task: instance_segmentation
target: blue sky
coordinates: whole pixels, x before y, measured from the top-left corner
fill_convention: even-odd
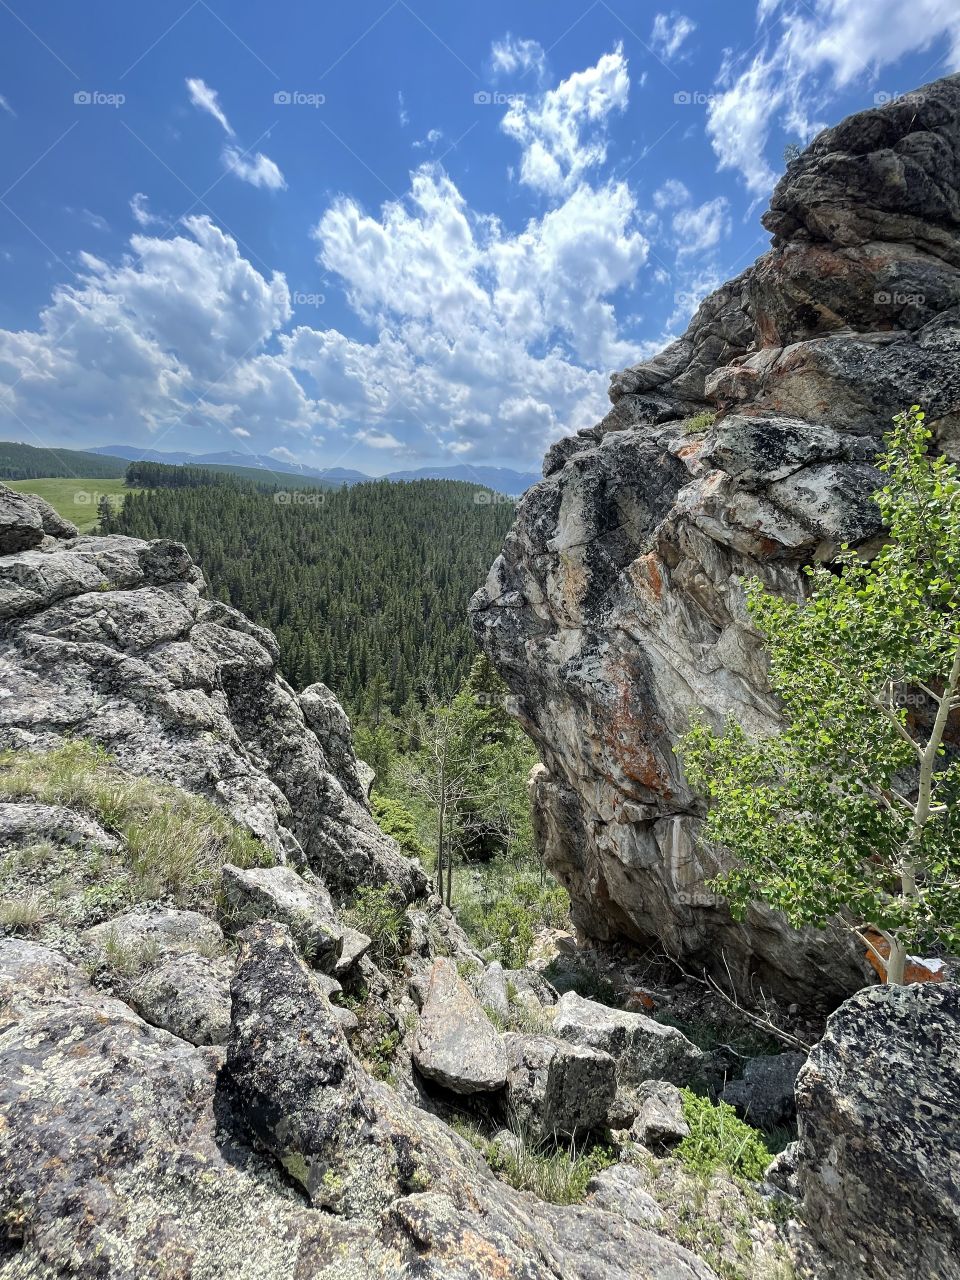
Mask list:
[[[78,447],[114,442],[199,451],[234,449],[377,472],[421,465],[476,462],[535,467],[548,443],[604,414],[609,372],[648,356],[683,329],[701,297],[751,263],[770,241],[759,222],[789,142],[804,143],[823,125],[960,67],[960,7],[955,0],[764,0],[748,3],[557,0],[461,5],[435,0],[355,0],[351,3],[159,0],[152,3],[0,0],[0,433],[5,438]]]

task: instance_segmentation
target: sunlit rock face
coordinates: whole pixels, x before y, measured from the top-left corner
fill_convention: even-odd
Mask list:
[[[795,598],[803,589],[802,565],[832,555],[843,541],[868,548],[881,532],[870,496],[879,479],[872,464],[893,414],[913,403],[923,404],[941,447],[954,454],[960,434],[960,77],[954,75],[823,132],[787,170],[762,221],[773,234],[772,248],[749,269],[704,301],[684,335],[653,360],[613,375],[610,412],[599,424],[553,445],[544,463],[544,480],[525,494],[501,554],[472,605],[475,633],[514,693],[511,704],[543,755],[534,790],[539,837],[547,862],[572,892],[576,925],[592,936],[653,942],[689,966],[729,975],[737,985],[832,1001],[865,981],[864,965],[842,930],[797,934],[778,916],[759,907],[738,924],[707,885],[719,867],[718,854],[698,842],[704,803],[689,787],[672,748],[698,711],[718,726],[731,714],[755,735],[776,732],[779,719],[767,685],[763,649],[745,614],[743,580],[758,576],[770,589]],[[705,429],[695,418],[705,412],[717,415]]]

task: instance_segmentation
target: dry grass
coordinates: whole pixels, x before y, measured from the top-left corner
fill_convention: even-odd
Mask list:
[[[83,854],[82,881],[95,881],[88,892],[110,894],[118,904],[149,900],[166,900],[183,907],[211,907],[219,885],[221,868],[226,861],[242,867],[270,864],[272,856],[260,842],[242,830],[212,802],[165,783],[124,774],[101,748],[85,740],[72,740],[46,753],[4,753],[0,758],[0,799],[29,799],[68,807],[87,813],[121,841],[120,853],[96,852]],[[39,870],[52,859],[49,845],[18,851],[16,859],[20,873]]]

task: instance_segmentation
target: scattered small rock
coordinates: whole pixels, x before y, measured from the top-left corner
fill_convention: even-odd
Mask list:
[[[653,1152],[660,1153],[676,1145],[689,1135],[689,1127],[684,1117],[682,1099],[679,1089],[668,1081],[650,1080],[640,1085],[635,1092],[640,1108],[631,1128],[631,1136]]]

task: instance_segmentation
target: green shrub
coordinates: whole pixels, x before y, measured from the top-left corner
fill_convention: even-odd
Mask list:
[[[544,928],[561,928],[567,925],[569,917],[569,895],[551,879],[517,868],[503,860],[495,860],[469,877],[462,874],[458,885],[455,881],[455,908],[459,921],[477,947],[482,950],[493,949],[506,968],[523,968],[535,934]]]
[[[401,801],[378,792],[371,797],[371,807],[373,816],[382,831],[396,840],[402,851],[409,857],[415,858],[425,864],[429,862],[431,856],[429,851],[419,838],[417,821],[410,810]]]
[[[712,411],[702,411],[683,420],[681,425],[685,433],[692,434],[707,430],[713,424],[716,419],[716,412]]]
[[[692,1169],[703,1174],[708,1174],[718,1167],[752,1181],[759,1181],[773,1158],[761,1133],[739,1119],[731,1106],[722,1102],[715,1105],[685,1087],[681,1090],[684,1117],[691,1132],[677,1147],[674,1154]]]
[[[397,901],[389,889],[366,886],[358,889],[350,906],[344,914],[345,922],[371,938],[370,955],[381,969],[397,970],[409,940],[409,922],[406,916],[404,903]]]

